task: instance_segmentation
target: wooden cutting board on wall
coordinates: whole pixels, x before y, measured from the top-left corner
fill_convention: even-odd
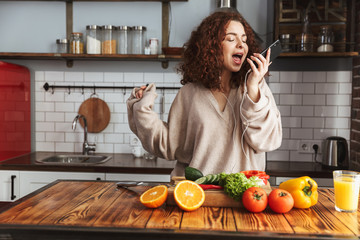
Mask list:
[[[99,98],[95,97],[90,97],[90,98],[84,101],[79,108],[78,113],[86,117],[87,123],[88,132],[93,133],[98,133],[102,131],[106,128],[110,121],[110,111],[108,106],[106,102]],[[82,119],[80,119],[80,123],[84,128],[84,123]]]
[[[227,195],[225,194],[223,190],[215,189],[211,189],[213,190],[205,190],[205,200],[202,206],[207,207],[243,207],[241,202],[236,201]],[[166,204],[171,205],[176,205],[176,203],[173,195],[174,193],[174,187],[169,187],[168,190],[168,196],[166,202]],[[173,177],[172,180],[172,184],[175,185],[180,181],[186,179],[183,177]],[[268,195],[272,190],[271,186],[270,185],[268,181],[267,185],[262,186],[262,187]]]

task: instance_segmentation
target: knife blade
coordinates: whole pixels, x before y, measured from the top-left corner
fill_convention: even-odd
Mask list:
[[[118,188],[121,187],[126,188],[130,187],[143,186],[153,186],[164,185],[168,187],[172,186],[174,186],[170,184],[165,182],[152,182],[134,181],[120,181],[116,183],[116,184]]]

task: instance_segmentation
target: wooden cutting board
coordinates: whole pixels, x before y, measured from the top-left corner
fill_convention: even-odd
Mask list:
[[[79,108],[78,113],[86,117],[87,123],[88,132],[93,133],[98,133],[102,131],[106,128],[110,121],[110,111],[108,105],[102,99],[95,97],[90,97],[90,98],[84,101]],[[81,118],[80,120],[80,124],[84,127],[84,123]]]
[[[215,190],[205,190],[205,200],[202,206],[207,207],[243,207],[241,202],[236,201],[227,195],[225,194],[223,190],[213,189]],[[169,187],[168,190],[168,195],[167,199],[166,204],[171,205],[176,205],[173,194],[174,192],[174,187]],[[185,179],[184,177],[173,177],[172,180],[172,184],[176,185],[178,182]],[[266,185],[262,187],[268,195],[272,190],[270,185],[268,181],[267,185]]]

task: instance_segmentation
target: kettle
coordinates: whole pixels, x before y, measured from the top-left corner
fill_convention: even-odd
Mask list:
[[[334,136],[326,138],[325,143],[323,156],[322,163],[323,167],[327,168],[336,169],[348,169],[349,167],[349,162],[348,145],[346,139],[345,139],[341,137]]]

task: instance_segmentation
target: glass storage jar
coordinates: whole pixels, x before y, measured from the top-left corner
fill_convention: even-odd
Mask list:
[[[326,25],[328,26],[321,26],[319,35],[318,36],[318,46],[317,51],[320,52],[333,52],[334,36],[331,26]]]
[[[101,54],[101,36],[100,27],[96,25],[87,25],[86,28],[86,53],[89,54]]]
[[[56,41],[57,49],[57,53],[68,53],[68,46],[69,44],[68,39],[57,39]]]
[[[145,41],[146,37],[146,27],[142,26],[134,26],[132,29],[132,54],[144,54]]]
[[[83,54],[84,49],[83,34],[79,32],[75,32],[71,34],[70,41],[70,53],[77,54]]]
[[[131,27],[125,26],[120,26],[116,28],[117,36],[118,49],[117,50],[118,54],[129,54],[131,49],[130,48],[131,44],[130,43],[131,37],[130,33],[131,29]]]
[[[102,54],[116,54],[116,38],[115,38],[113,30],[115,28],[111,25],[106,25],[102,26],[102,44],[101,48],[102,50]]]

